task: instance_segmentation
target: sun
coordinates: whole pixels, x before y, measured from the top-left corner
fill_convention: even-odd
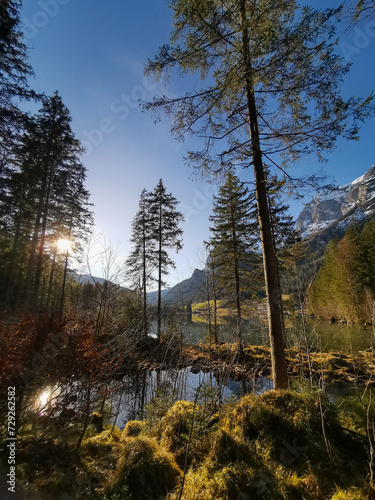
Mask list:
[[[49,390],[45,390],[40,396],[39,398],[41,406],[44,407],[45,407],[51,395],[51,391]]]
[[[57,247],[60,252],[66,252],[71,251],[72,247],[72,243],[70,240],[66,239],[59,239],[56,244],[57,244]]]

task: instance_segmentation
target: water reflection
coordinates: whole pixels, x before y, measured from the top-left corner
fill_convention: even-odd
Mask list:
[[[305,350],[307,342],[310,349],[325,352],[338,352],[355,354],[371,347],[372,327],[364,325],[350,325],[337,322],[332,324],[326,321],[310,320],[304,325],[300,318],[286,319],[286,342],[288,347],[296,346]],[[250,345],[260,345],[269,346],[269,336],[267,326],[250,320],[244,320],[242,324],[242,331],[243,341]],[[188,343],[197,343],[206,341],[208,337],[209,327],[206,316],[201,315],[198,322],[184,323],[179,324],[184,340]],[[226,323],[217,325],[217,329],[219,341],[226,342],[236,342],[236,324],[234,318],[220,318]]]
[[[228,376],[224,379],[219,380],[210,372],[191,373],[190,367],[178,370],[171,370],[151,371],[124,377],[123,382],[123,389],[118,397],[113,401],[113,407],[117,408],[112,421],[122,429],[129,420],[142,418],[144,414],[144,407],[157,393],[158,389],[163,388],[165,396],[174,401],[180,400],[195,401],[202,404],[209,402],[214,398],[218,402],[224,402],[235,397],[240,397],[247,393],[252,392],[256,394],[261,394],[267,390],[272,389],[272,380],[268,378],[259,378],[255,380],[244,379],[238,382]]]
[[[38,393],[30,398],[34,401],[31,406],[33,410],[42,416],[47,414],[47,412],[52,406],[62,393],[63,388],[57,385],[45,387],[37,392]]]

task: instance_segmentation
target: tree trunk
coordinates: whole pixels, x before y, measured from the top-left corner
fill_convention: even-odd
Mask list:
[[[148,330],[147,313],[147,291],[146,286],[147,274],[146,263],[147,265],[146,258],[146,235],[145,226],[146,222],[143,214],[143,220],[142,222],[143,226],[142,230],[143,234],[142,233],[143,239],[143,324],[144,336],[147,337]]]
[[[45,246],[47,222],[49,209],[49,203],[51,190],[52,178],[52,167],[50,170],[49,166],[45,171],[49,173],[48,178],[47,191],[44,206],[42,222],[39,249],[35,277],[34,294],[34,298],[35,306],[38,302],[38,298],[40,286],[42,272],[44,251]]]
[[[14,305],[13,299],[13,295],[15,283],[15,272],[17,261],[17,255],[19,246],[20,234],[20,223],[17,219],[17,223],[13,242],[11,254],[10,264],[8,270],[6,281],[7,285],[6,288],[6,293],[5,300],[7,305]]]
[[[215,269],[215,265],[213,260],[211,257],[211,282],[213,295],[214,309],[214,342],[218,344],[218,336],[217,311],[217,295],[216,286]]]
[[[209,277],[207,272],[206,274],[206,282],[207,302],[208,322],[209,327],[208,332],[209,351],[211,350],[212,330],[211,312],[210,303],[210,294]]]
[[[232,238],[233,238],[234,254],[234,265],[235,287],[236,308],[237,314],[237,320],[236,331],[238,342],[239,352],[241,356],[243,353],[243,348],[241,328],[242,324],[241,310],[240,289],[240,284],[239,267],[237,249],[237,241],[236,226],[233,211],[231,208]]]
[[[258,214],[262,247],[266,290],[267,298],[271,354],[273,385],[275,389],[284,389],[288,387],[288,380],[284,348],[283,319],[280,305],[281,299],[278,281],[277,262],[274,247],[267,196],[266,182],[261,153],[256,106],[253,88],[252,73],[249,45],[249,37],[247,23],[245,0],[241,0],[240,4],[241,16],[241,23],[242,45],[244,65],[246,69],[245,78],[248,117],[250,133]]]
[[[38,243],[39,235],[40,223],[42,212],[43,198],[42,200],[42,193],[39,202],[34,228],[29,257],[27,273],[25,282],[24,293],[24,308],[27,313],[30,301],[31,284],[32,285],[34,271],[36,251]]]
[[[49,283],[47,295],[46,304],[46,311],[49,312],[49,308],[50,308],[52,289],[53,281],[55,267],[56,255],[57,250],[56,247],[56,243],[55,245],[51,267],[51,269],[49,279]]]
[[[161,332],[161,295],[162,273],[162,208],[160,200],[159,217],[159,243],[158,256],[159,260],[158,273],[158,295],[157,318],[157,339],[160,344]]]
[[[242,323],[241,310],[240,284],[239,279],[239,274],[238,261],[236,256],[235,261],[235,287],[236,303],[237,319],[236,332],[237,336],[240,355],[244,354],[243,353],[242,333],[241,330]]]
[[[68,263],[69,251],[67,250],[65,258],[64,269],[62,286],[60,304],[59,313],[59,317],[60,321],[62,321],[63,317],[65,298],[65,291],[66,283],[67,271]]]

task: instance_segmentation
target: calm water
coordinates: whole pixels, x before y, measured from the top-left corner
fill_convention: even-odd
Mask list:
[[[304,348],[307,340],[310,347],[326,352],[333,351],[345,353],[356,353],[359,351],[368,350],[371,346],[371,338],[375,339],[372,327],[361,325],[349,325],[337,323],[331,324],[327,322],[309,320],[306,326],[306,334],[300,320],[286,321],[286,341],[288,346],[300,346]],[[208,324],[204,322],[204,317],[193,318],[193,321],[181,323],[178,327],[186,343],[197,343],[206,341],[208,337]],[[250,345],[269,345],[268,331],[265,326],[244,319],[242,329],[242,334],[244,342]],[[223,324],[217,325],[218,339],[225,342],[236,342],[236,337],[235,333],[236,329],[234,320],[228,320]]]
[[[114,383],[110,389],[111,394],[105,403],[105,412],[109,417],[109,422],[123,429],[126,423],[130,420],[143,418],[147,412],[147,404],[156,396],[161,407],[165,401],[169,406],[175,401],[181,400],[192,401],[196,400],[200,404],[211,402],[224,402],[232,398],[238,398],[249,392],[261,394],[272,387],[272,381],[268,378],[261,378],[255,381],[245,380],[238,382],[229,377],[220,380],[220,385],[212,373],[192,373],[189,367],[178,370],[146,371],[129,373],[119,382]],[[30,406],[35,415],[45,416],[55,406],[57,413],[61,411],[64,395],[68,392],[71,396],[75,395],[74,401],[67,406],[72,409],[78,409],[83,403],[84,387],[77,382],[68,387],[59,385],[43,386],[30,395]],[[90,413],[99,410],[101,399],[96,391],[92,392],[92,403]]]

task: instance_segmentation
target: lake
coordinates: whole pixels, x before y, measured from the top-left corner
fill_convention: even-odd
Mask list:
[[[286,318],[286,343],[288,347],[297,346],[305,348],[307,338],[310,348],[327,352],[331,351],[354,354],[361,351],[371,348],[371,339],[375,337],[371,326],[342,324],[337,322],[332,324],[326,321],[308,320],[305,327],[306,335],[301,319],[297,318],[292,321]],[[192,321],[181,321],[178,325],[178,331],[182,336],[185,343],[196,344],[207,341],[209,328],[205,316],[192,315]],[[243,343],[251,345],[262,345],[269,346],[269,336],[267,326],[250,320],[243,320],[242,329]],[[218,340],[224,342],[236,342],[236,327],[235,318],[220,318],[221,324],[217,325]],[[157,326],[151,325],[155,330]]]

